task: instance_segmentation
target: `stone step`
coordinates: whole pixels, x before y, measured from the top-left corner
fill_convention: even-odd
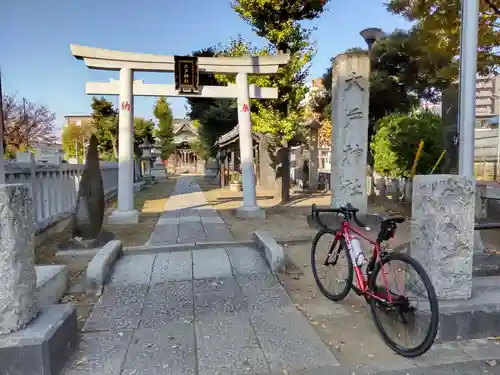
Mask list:
[[[67,269],[65,265],[43,265],[35,267],[37,279],[38,298],[40,306],[43,307],[57,304],[60,299],[64,294],[68,286]]]
[[[473,277],[481,277],[496,276],[500,276],[500,253],[492,252],[483,252],[474,254],[473,263]]]
[[[500,276],[492,277],[477,277],[473,278],[472,298],[467,300],[440,301],[439,305],[440,311],[440,325],[438,337],[439,342],[495,337],[499,336],[499,330],[498,321],[500,321]]]

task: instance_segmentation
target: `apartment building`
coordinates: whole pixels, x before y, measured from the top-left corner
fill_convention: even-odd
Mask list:
[[[493,125],[498,125],[500,113],[500,76],[491,76],[489,77],[478,77],[476,81],[476,128],[487,128]]]
[[[64,117],[66,121],[66,125],[75,124],[79,126],[80,126],[86,123],[90,123],[92,119],[92,116],[87,114],[72,114],[64,116]]]

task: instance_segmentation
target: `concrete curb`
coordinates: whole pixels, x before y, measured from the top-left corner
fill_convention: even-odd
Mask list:
[[[243,247],[245,246],[254,247],[256,242],[250,241],[198,241],[200,242],[181,244],[149,245],[133,247],[126,247],[122,250],[125,256],[131,255],[175,252],[182,251],[201,250],[213,248],[238,247]]]
[[[259,230],[253,233],[254,240],[259,250],[263,251],[266,259],[272,272],[277,273],[284,271],[285,261],[284,256],[283,247],[277,243],[274,239],[268,232]]]
[[[93,248],[91,249],[84,249],[64,250],[58,251],[55,255],[58,259],[63,260],[70,260],[74,258],[78,258],[81,257],[86,258],[90,258],[90,260],[98,253],[100,249],[98,248]]]
[[[288,238],[276,238],[275,240],[278,244],[283,245],[295,245],[307,243],[312,243],[314,236],[306,235],[302,235],[298,236],[291,236]]]
[[[86,272],[86,293],[99,296],[102,292],[103,287],[107,276],[117,258],[119,258],[123,253],[121,240],[112,240],[102,247],[89,264],[88,264]]]

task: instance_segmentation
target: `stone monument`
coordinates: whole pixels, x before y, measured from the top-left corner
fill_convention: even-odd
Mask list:
[[[77,245],[85,247],[96,246],[98,241],[102,236],[101,232],[104,218],[105,203],[103,182],[100,168],[96,136],[92,135],[89,141],[86,160],[79,186],[75,212],[72,222],[72,232],[73,242]]]
[[[335,58],[332,75],[332,115],[331,150],[332,170],[331,176],[332,198],[332,206],[336,207],[348,203],[359,209],[361,214],[367,214],[366,172],[367,168],[369,90],[369,82],[370,62],[368,52],[354,52],[339,55]]]
[[[0,374],[47,375],[55,375],[60,373],[65,363],[75,348],[78,336],[75,308],[70,305],[54,305],[40,309],[37,299],[36,274],[34,264],[34,237],[35,233],[31,189],[29,184],[9,184],[0,186],[0,337]]]

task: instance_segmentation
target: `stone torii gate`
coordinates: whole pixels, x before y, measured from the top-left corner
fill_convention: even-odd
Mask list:
[[[120,104],[119,113],[119,168],[118,207],[109,218],[110,222],[118,224],[138,223],[139,212],[134,209],[133,180],[133,96],[207,97],[216,98],[237,98],[241,156],[243,195],[243,203],[236,213],[242,217],[256,216],[263,217],[266,213],[256,204],[256,193],[253,166],[252,134],[249,98],[268,99],[276,99],[278,95],[277,88],[266,88],[248,84],[248,74],[275,74],[279,66],[287,64],[289,60],[289,54],[281,54],[273,56],[229,57],[197,57],[198,70],[203,73],[236,74],[236,83],[225,86],[200,86],[198,92],[187,93],[178,91],[175,85],[161,84],[146,84],[142,81],[133,81],[134,71],[163,72],[175,72],[175,57],[103,49],[77,45],[70,45],[73,56],[84,61],[89,69],[120,71],[120,79],[107,82],[90,82],[86,84],[86,93],[97,95],[119,95]]]

